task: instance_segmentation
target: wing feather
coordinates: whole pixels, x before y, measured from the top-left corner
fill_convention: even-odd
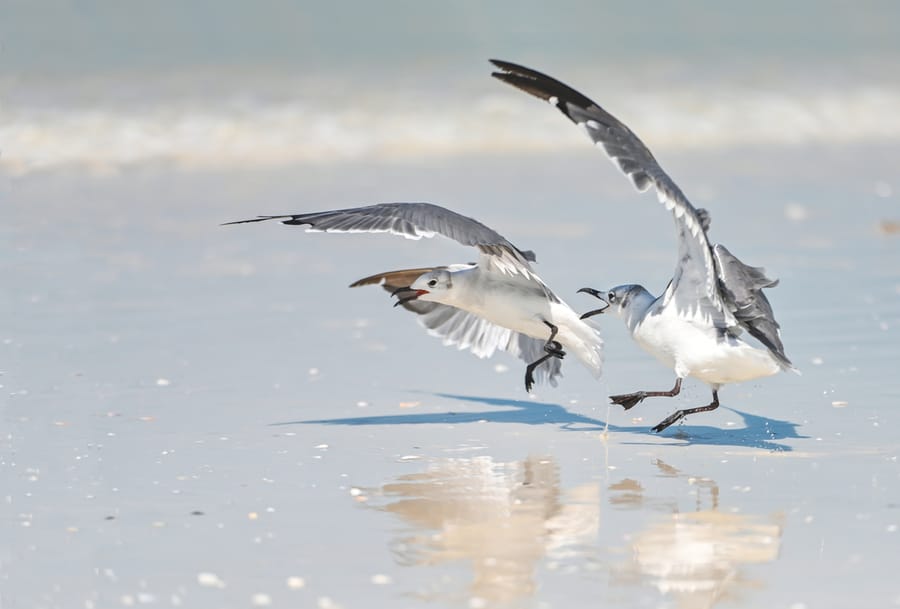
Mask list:
[[[410,300],[400,305],[417,315],[417,320],[431,335],[441,338],[446,346],[455,346],[461,350],[468,350],[480,358],[490,357],[498,350],[505,351],[528,364],[542,357],[545,341],[532,338],[494,324],[484,319],[455,307],[430,301]],[[392,293],[399,288],[407,287],[422,274],[441,267],[425,267],[380,273],[356,281],[350,286],[380,285],[387,291]],[[555,387],[561,374],[561,359],[551,358],[533,372],[537,383],[548,382]]]
[[[667,300],[674,300],[678,308],[695,308],[699,305],[701,310],[717,319],[722,325],[734,325],[736,321],[720,295],[715,267],[704,225],[709,215],[699,213],[660,165],[647,147],[634,132],[592,100],[561,82],[537,71],[509,62],[490,60],[503,71],[493,73],[494,77],[549,102],[583,130],[597,146],[602,148],[640,192],[654,186],[661,203],[673,213],[678,241],[678,262],[666,295]]]
[[[434,204],[417,202],[419,203],[385,203],[361,207],[319,212],[271,216],[261,216],[251,219],[225,223],[232,224],[279,220],[288,225],[307,225],[310,232],[353,232],[390,233],[412,239],[419,239],[440,234],[464,245],[475,247],[481,252],[485,268],[494,269],[505,274],[520,274],[530,277],[535,277],[530,265],[535,259],[533,252],[520,250],[500,234],[478,221]]]
[[[529,337],[494,324],[473,314],[451,306],[435,303],[420,303],[435,305],[419,315],[418,321],[428,330],[429,334],[442,338],[444,345],[455,346],[461,350],[468,350],[480,358],[489,358],[498,350],[505,351],[529,364],[545,354],[543,350],[545,341]],[[536,382],[548,382],[555,387],[561,372],[561,360],[551,357],[545,364],[536,368],[534,374]]]
[[[766,277],[764,268],[747,266],[720,244],[716,244],[713,248],[720,285],[725,302],[742,327],[763,344],[782,367],[788,369],[793,368],[792,364],[785,354],[783,344],[780,337],[780,326],[774,317],[771,305],[762,290],[776,286],[779,282]]]

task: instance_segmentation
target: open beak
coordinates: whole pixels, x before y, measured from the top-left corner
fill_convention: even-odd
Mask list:
[[[578,290],[579,293],[587,293],[597,298],[603,302],[604,306],[598,309],[592,310],[585,313],[579,317],[583,320],[599,314],[603,314],[610,305],[602,295],[604,292],[591,288],[584,287]]]
[[[393,306],[395,307],[419,298],[419,297],[430,292],[426,290],[419,290],[408,287],[399,287],[391,293],[391,296],[398,296],[398,300]]]

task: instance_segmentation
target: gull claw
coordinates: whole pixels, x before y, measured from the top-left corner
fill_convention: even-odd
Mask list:
[[[645,392],[637,392],[629,394],[624,394],[609,396],[611,403],[623,406],[625,410],[628,410],[642,401],[646,396]]]
[[[685,414],[683,410],[679,410],[674,413],[653,427],[651,430],[656,433],[659,433],[667,428],[685,417]]]

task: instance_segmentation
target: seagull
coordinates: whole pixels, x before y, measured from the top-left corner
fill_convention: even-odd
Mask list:
[[[501,71],[491,74],[496,78],[550,103],[576,124],[601,148],[642,193],[653,186],[660,201],[673,214],[678,245],[678,259],[673,276],[663,294],[657,297],[639,284],[620,285],[609,290],[579,289],[604,301],[602,308],[584,313],[584,319],[609,309],[623,319],[631,335],[641,347],[676,373],[675,386],[669,391],[642,391],[610,396],[611,402],[630,409],[648,397],[678,396],[684,377],[694,377],[706,383],[712,390],[712,401],[707,405],[677,411],[651,429],[660,432],[688,415],[713,410],[719,406],[718,389],[724,385],[772,375],[782,370],[797,371],[785,354],[779,330],[770,304],[762,289],[776,286],[778,281],[767,278],[764,269],[746,265],[720,244],[711,244],[708,237],[710,218],[706,210],[695,208],[660,165],[646,146],[630,129],[586,96],[547,75],[513,63],[491,60]],[[742,336],[745,330],[759,345],[751,344]]]
[[[418,315],[418,321],[433,335],[442,338],[445,345],[455,345],[460,350],[467,349],[480,358],[490,357],[498,348],[526,361],[525,388],[530,393],[536,377],[555,386],[561,373],[561,361],[568,351],[573,353],[596,378],[601,374],[603,341],[597,329],[585,322],[542,281],[529,263],[537,261],[533,252],[520,250],[497,232],[475,220],[434,204],[419,203],[386,203],[340,210],[258,217],[225,224],[235,224],[278,220],[287,225],[308,225],[307,232],[389,233],[415,240],[439,234],[477,249],[480,255],[477,263],[457,264],[382,272],[356,281],[349,286],[381,285],[399,300],[394,303]]]

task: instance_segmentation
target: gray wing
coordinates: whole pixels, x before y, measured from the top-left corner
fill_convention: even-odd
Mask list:
[[[792,364],[785,354],[779,331],[780,326],[775,319],[769,302],[762,289],[776,286],[779,281],[766,278],[764,268],[747,266],[720,244],[716,244],[713,248],[721,290],[725,301],[734,316],[747,331],[764,345],[783,368],[793,368]]]
[[[309,225],[308,231],[316,232],[377,233],[391,233],[411,239],[418,239],[440,234],[464,245],[476,247],[482,254],[483,266],[496,269],[505,274],[520,274],[530,277],[534,275],[529,263],[536,260],[533,252],[520,250],[494,230],[475,220],[434,204],[426,203],[384,203],[369,206],[328,211],[272,216],[260,216],[253,219],[224,223],[231,224],[257,222],[277,219],[288,225]]]
[[[461,350],[467,349],[480,358],[491,357],[496,350],[505,351],[529,364],[535,361],[544,354],[543,348],[545,341],[532,338],[494,324],[475,315],[454,307],[437,303],[412,301],[406,307],[419,313],[418,321],[428,330],[429,334],[442,338],[444,345],[455,346]],[[548,381],[551,385],[556,386],[556,379],[561,373],[561,360],[557,358],[550,358],[545,365],[538,367],[535,371],[536,382]]]
[[[678,242],[678,262],[666,293],[666,301],[673,300],[680,309],[699,309],[727,326],[736,323],[719,293],[716,272],[704,226],[709,216],[695,209],[674,181],[668,176],[642,141],[625,125],[583,94],[544,74],[509,62],[490,60],[503,71],[491,74],[496,78],[549,102],[585,131],[595,144],[603,149],[641,193],[653,185],[660,200],[673,214]]]
[[[491,323],[477,316],[452,306],[429,301],[411,300],[400,304],[406,309],[417,314],[419,323],[428,330],[429,334],[442,338],[445,345],[454,346],[461,350],[467,349],[480,358],[491,357],[496,350],[505,351],[529,364],[546,354],[543,349],[545,341],[529,337]],[[420,275],[440,267],[428,268],[408,269],[377,274],[355,281],[350,287],[369,285],[380,285],[391,294],[399,288],[406,287]],[[537,383],[546,381],[556,387],[557,377],[561,376],[561,359],[551,358],[533,372]]]

